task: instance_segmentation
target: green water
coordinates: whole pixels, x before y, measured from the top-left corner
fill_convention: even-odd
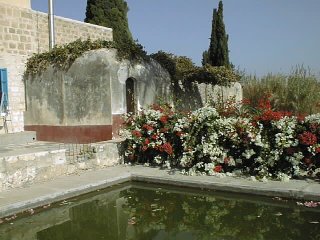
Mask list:
[[[40,208],[32,215],[28,213],[12,222],[0,224],[0,240],[99,240],[103,239],[110,240],[210,240],[218,239],[223,240],[235,239],[240,240],[258,240],[295,239],[299,240],[310,239],[320,239],[320,216],[320,208],[308,208],[299,206],[293,201],[282,201],[266,198],[229,194],[225,194],[209,191],[198,191],[189,189],[155,185],[133,183],[121,185],[53,205],[48,209]]]

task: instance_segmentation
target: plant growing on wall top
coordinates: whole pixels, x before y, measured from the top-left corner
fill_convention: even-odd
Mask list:
[[[176,56],[173,54],[160,51],[159,52],[149,55],[154,59],[160,63],[170,74],[174,83],[178,81],[186,82],[190,82],[207,83],[223,85],[228,85],[232,82],[236,82],[240,80],[240,76],[228,67],[222,66],[212,66],[208,64],[202,67],[195,66],[193,62],[188,58],[184,56]]]
[[[38,54],[34,54],[31,58],[28,59],[26,67],[26,74],[37,74],[43,71],[50,65],[51,65],[59,69],[67,70],[76,59],[81,56],[84,52],[97,49],[106,48],[113,48],[119,50],[117,55],[119,59],[138,60],[147,59],[147,55],[142,46],[134,42],[130,42],[123,46],[119,46],[119,44],[115,42],[102,40],[98,40],[92,41],[91,39],[83,40],[79,39],[75,41],[61,46],[56,46],[50,51]]]

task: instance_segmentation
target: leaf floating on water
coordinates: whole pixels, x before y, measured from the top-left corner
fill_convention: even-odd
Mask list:
[[[31,208],[32,209],[28,209],[27,212],[31,214],[32,215],[33,215],[35,211]]]
[[[312,221],[308,223],[315,224],[319,224],[319,222],[317,221]]]
[[[47,204],[49,205],[44,205],[43,208],[45,209],[51,206],[51,204]]]
[[[69,202],[65,200],[64,200],[58,205],[62,206],[63,205],[67,205],[72,203],[73,202]]]
[[[160,208],[156,208],[158,209],[153,209],[152,212],[162,211],[162,209]]]
[[[128,220],[128,224],[131,225],[135,225],[136,223],[136,219],[137,218],[133,217],[129,219]]]
[[[282,198],[278,197],[275,197],[271,199],[275,200],[282,200]]]
[[[318,207],[320,206],[320,202],[307,201],[303,203],[301,202],[297,202],[296,201],[297,205],[301,206],[310,207],[310,208],[313,207],[311,208]]]
[[[281,216],[284,215],[280,212],[279,212],[273,215],[277,216]]]

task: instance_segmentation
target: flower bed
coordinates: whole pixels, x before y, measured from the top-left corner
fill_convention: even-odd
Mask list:
[[[269,99],[265,98],[254,108],[245,104],[240,108],[233,104],[221,108],[210,106],[206,106],[190,113],[183,113],[175,111],[167,104],[162,106],[154,105],[137,115],[127,115],[125,121],[125,126],[122,133],[126,139],[126,161],[132,163],[143,163],[182,168],[185,174],[207,174],[211,175],[222,174],[243,174],[257,177],[261,179],[272,178],[287,180],[293,177],[298,178],[304,176],[319,177],[320,169],[320,114],[303,117],[294,116],[289,113],[272,111]]]

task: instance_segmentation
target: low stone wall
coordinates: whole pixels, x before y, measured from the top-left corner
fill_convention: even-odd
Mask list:
[[[221,101],[225,101],[233,97],[236,102],[241,102],[243,98],[243,94],[242,87],[240,83],[236,82],[231,84],[230,86],[224,86],[214,85],[202,83],[183,83],[185,84],[180,83],[174,87],[174,95],[177,100],[176,108],[178,109],[192,111],[202,107],[207,103]]]
[[[0,192],[12,188],[22,187],[37,182],[46,181],[63,175],[76,173],[79,171],[94,169],[117,165],[123,162],[123,159],[121,154],[122,148],[122,140],[111,141],[96,143],[88,145],[61,145],[61,149],[24,154],[12,156],[0,157]]]

